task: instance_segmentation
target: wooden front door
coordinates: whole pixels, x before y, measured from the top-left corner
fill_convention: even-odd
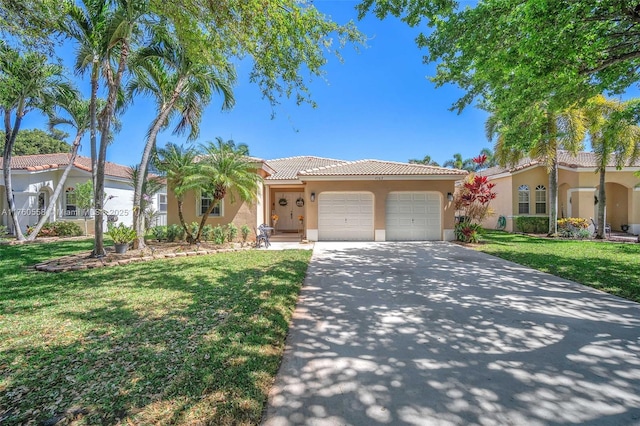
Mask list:
[[[276,228],[279,231],[297,231],[302,229],[299,220],[299,216],[304,216],[305,212],[305,206],[304,193],[298,192],[275,192],[275,211],[279,218]]]

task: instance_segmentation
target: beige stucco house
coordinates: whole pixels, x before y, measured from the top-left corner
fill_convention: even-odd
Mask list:
[[[495,228],[499,215],[507,217],[507,231],[514,231],[514,217],[519,216],[549,216],[549,178],[546,167],[540,161],[527,158],[512,167],[496,167],[480,172],[496,184],[494,189],[498,195],[490,204],[496,214],[488,219],[482,224],[487,228]],[[588,220],[592,218],[597,219],[599,175],[596,171],[596,156],[590,152],[582,152],[574,156],[565,151],[559,151],[558,198],[558,217],[579,217]],[[640,170],[640,161],[619,171],[612,160],[606,170],[606,223],[611,224],[613,231],[620,231],[628,225],[628,232],[640,235],[640,179],[634,174]]]
[[[414,240],[452,240],[455,216],[451,200],[456,181],[465,176],[465,171],[423,165],[374,160],[346,161],[309,156],[300,156],[271,160],[255,160],[256,170],[263,178],[256,201],[252,204],[236,202],[232,204],[228,196],[213,212],[207,223],[214,225],[232,222],[238,226],[247,224],[253,228],[264,222],[274,227],[278,233],[300,233],[311,241],[344,240],[379,241]],[[185,218],[187,222],[199,221],[210,200],[193,191],[185,197]],[[179,223],[175,197],[168,196],[168,223]],[[278,216],[277,223],[272,220],[274,215]]]

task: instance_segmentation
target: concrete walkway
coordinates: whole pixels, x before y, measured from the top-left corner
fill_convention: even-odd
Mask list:
[[[269,426],[280,425],[537,425],[560,424],[602,425],[640,425],[640,305],[561,279],[452,244],[436,243],[317,243],[293,322],[284,359],[262,424]]]

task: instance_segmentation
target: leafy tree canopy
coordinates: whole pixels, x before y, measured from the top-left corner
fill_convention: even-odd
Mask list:
[[[326,54],[336,54],[340,59],[339,50],[349,43],[364,43],[364,37],[352,22],[338,24],[317,10],[312,3],[295,0],[264,1],[260,0],[221,0],[213,2],[206,0],[185,0],[178,2],[167,2],[163,0],[139,0],[139,6],[147,9],[148,20],[163,23],[174,33],[187,51],[187,56],[195,58],[203,64],[217,66],[221,69],[227,66],[232,58],[239,59],[250,57],[253,62],[251,81],[259,85],[265,98],[274,105],[281,96],[294,97],[299,103],[306,102],[313,104],[309,91],[306,75],[319,77],[323,75],[323,67],[327,61]],[[64,17],[71,4],[83,4],[79,1],[55,2],[51,0],[0,0],[0,27],[27,46],[51,46],[54,34],[64,34]]]
[[[449,83],[457,84],[467,93],[452,106],[459,111],[480,98],[503,123],[517,121],[536,126],[544,124],[544,112],[564,111],[576,104],[584,104],[587,99],[602,92],[621,93],[640,79],[640,7],[637,0],[539,0],[533,1],[511,0],[480,0],[475,7],[461,8],[459,2],[452,0],[363,0],[358,7],[361,17],[371,11],[381,18],[390,14],[401,18],[412,27],[426,21],[431,29],[417,38],[418,45],[429,50],[424,61],[438,63],[433,81],[439,86]],[[528,110],[526,119],[520,117],[522,110]]]
[[[30,129],[26,130],[20,130],[17,135],[13,151],[13,155],[17,156],[24,155],[44,154],[55,153],[70,152],[71,146],[63,140],[69,135],[56,129],[49,133],[36,129]],[[4,148],[5,135],[4,131],[0,131],[0,151]]]

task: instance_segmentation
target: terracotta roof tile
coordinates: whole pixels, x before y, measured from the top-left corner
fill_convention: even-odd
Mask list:
[[[562,150],[558,152],[558,164],[561,166],[573,168],[597,168],[596,154],[592,152],[580,152],[576,155],[572,155],[567,151]],[[480,175],[491,176],[507,172],[512,173],[526,168],[545,164],[540,160],[532,159],[528,157],[524,157],[517,164],[506,167],[497,166],[479,172]],[[615,158],[612,156],[608,164],[608,167],[616,167]],[[640,167],[640,160],[637,161],[629,166]]]
[[[58,153],[54,154],[42,154],[12,157],[12,169],[17,170],[39,171],[51,169],[57,169],[66,167],[69,163],[71,154],[67,153]],[[105,167],[105,174],[112,177],[125,178],[129,177],[128,171],[129,167],[110,162],[106,162]],[[77,156],[74,165],[77,168],[86,171],[91,171],[91,161],[89,157]],[[0,167],[2,167],[2,158],[0,158]]]
[[[376,160],[358,160],[304,170],[299,172],[299,176],[369,176],[373,175],[378,176],[415,176],[419,175],[430,176],[462,176],[468,173],[463,170],[416,164]]]
[[[298,173],[303,170],[304,170],[333,165],[346,163],[346,161],[312,156],[296,156],[265,161],[276,172],[265,180],[288,180],[297,179]]]

